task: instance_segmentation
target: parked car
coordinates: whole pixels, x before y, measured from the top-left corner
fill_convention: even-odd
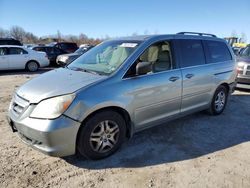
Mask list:
[[[33,50],[25,48],[21,46],[9,45],[2,45],[4,46],[0,46],[0,70],[22,69],[26,69],[32,72],[37,71],[39,67],[44,67],[49,65],[49,61],[47,57],[46,53],[33,51]]]
[[[59,49],[62,50],[67,53],[71,53],[75,52],[78,48],[77,44],[72,42],[57,42],[55,43],[51,43],[50,45]]]
[[[81,47],[74,52],[75,53],[65,54],[61,55],[57,57],[56,62],[58,65],[63,66],[64,66],[70,63],[76,59],[89,50],[95,46],[90,45],[88,46]]]
[[[43,74],[22,85],[15,93],[8,112],[8,120],[13,130],[18,132],[26,143],[46,154],[54,156],[66,156],[78,153],[91,159],[100,159],[108,156],[115,152],[121,145],[126,137],[131,137],[135,132],[199,111],[208,110],[211,115],[220,115],[226,107],[228,97],[235,87],[235,79],[237,74],[235,57],[231,48],[224,40],[208,34],[183,32],[175,35],[163,35],[141,36],[111,40],[102,43],[80,57],[64,68],[60,68]]]
[[[50,65],[57,65],[56,62],[57,57],[62,54],[65,54],[66,52],[58,48],[50,46],[36,46],[32,48],[33,50],[37,51],[41,51],[46,53],[49,59],[50,63]]]
[[[238,59],[237,57],[238,67],[237,86],[239,88],[250,89],[250,45],[248,45],[239,55]]]
[[[238,56],[240,52],[241,48],[237,47],[234,47],[232,48],[235,55]]]
[[[22,45],[26,48],[30,48],[31,50],[34,46],[38,46],[35,44],[24,44]]]
[[[18,40],[11,38],[0,38],[0,45],[15,45],[22,46],[22,43]]]

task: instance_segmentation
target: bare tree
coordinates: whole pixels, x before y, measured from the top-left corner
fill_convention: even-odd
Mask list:
[[[241,33],[240,42],[243,43],[247,43],[247,35],[243,32]]]
[[[37,43],[38,41],[38,37],[33,34],[34,33],[26,32],[25,35],[24,41],[22,42],[29,43]]]
[[[237,37],[238,39],[238,35],[236,31],[237,30],[233,30],[231,33],[231,37]]]
[[[9,32],[11,37],[12,37],[18,40],[23,41],[25,36],[25,32],[24,29],[18,26],[15,26],[11,27],[11,28]]]
[[[61,42],[62,40],[61,32],[58,30],[57,31],[57,36],[58,42]]]
[[[100,43],[103,40],[96,38],[97,39],[91,38],[90,38],[86,35],[82,33],[79,35],[69,35],[65,36],[61,34],[59,30],[58,29],[57,34],[53,35],[50,35],[38,38],[37,36],[30,32],[27,32],[22,28],[18,26],[14,26],[9,29],[11,30],[6,30],[2,28],[0,28],[0,37],[12,37],[24,43],[35,43],[33,44],[40,43],[44,44],[48,43],[53,42],[59,41],[57,42],[65,41],[69,41],[77,43],[78,45],[83,44],[91,44],[95,45]]]
[[[132,36],[138,36],[138,34],[139,33],[136,32],[132,33]]]
[[[0,38],[7,37],[8,37],[8,31],[1,28],[0,29]]]

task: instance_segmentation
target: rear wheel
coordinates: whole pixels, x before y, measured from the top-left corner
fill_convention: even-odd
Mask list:
[[[222,85],[217,88],[213,97],[209,111],[210,114],[213,115],[217,115],[221,114],[224,110],[226,106],[228,97],[228,91],[225,87],[225,86]]]
[[[34,61],[31,61],[27,63],[26,68],[28,71],[33,72],[37,71],[39,67],[38,63]]]
[[[99,113],[98,113],[93,116],[89,119],[87,121],[79,131],[77,142],[77,149],[78,153],[88,158],[93,159],[101,159],[109,156],[115,152],[121,145],[125,138],[126,126],[125,122],[123,118],[119,113],[112,111],[104,111]]]

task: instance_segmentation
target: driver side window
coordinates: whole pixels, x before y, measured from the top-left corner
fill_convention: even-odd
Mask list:
[[[171,43],[167,41],[162,41],[164,42],[158,42],[152,45],[145,50],[136,61],[130,68],[126,74],[125,77],[133,77],[146,74],[151,74],[168,70],[171,70],[173,67],[171,49]]]

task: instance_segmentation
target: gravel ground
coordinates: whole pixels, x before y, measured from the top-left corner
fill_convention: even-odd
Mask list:
[[[18,71],[13,72],[0,72],[0,187],[109,187],[219,187],[250,187],[250,123],[249,119],[250,115],[250,91],[237,91],[232,94],[225,112],[219,116],[213,117],[203,113],[199,113],[150,129],[146,130],[135,135],[132,139],[127,141],[117,153],[106,159],[98,161],[91,161],[83,159],[79,159],[74,156],[63,158],[56,158],[47,156],[26,146],[11,130],[7,123],[5,117],[12,94],[15,89],[26,81],[38,75],[36,74],[29,74]]]

